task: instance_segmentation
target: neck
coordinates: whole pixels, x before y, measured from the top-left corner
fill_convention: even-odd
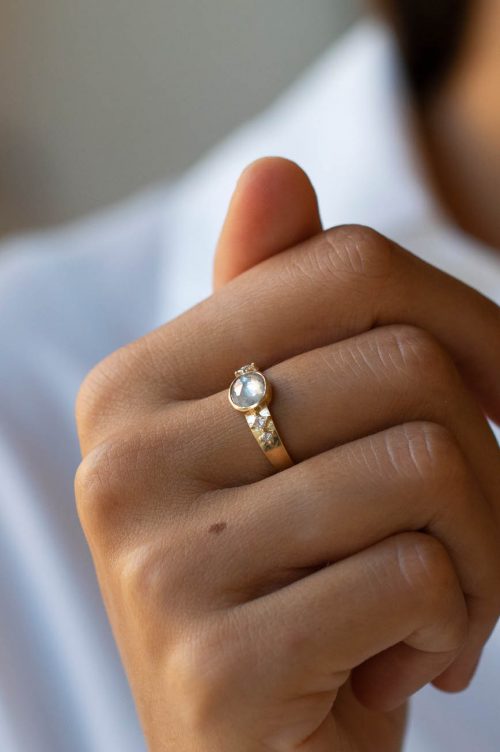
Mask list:
[[[445,210],[462,229],[490,246],[500,250],[500,49],[498,41],[500,34],[500,3],[486,1],[479,3],[460,57],[452,74],[438,92],[421,110],[421,131],[431,177],[437,194]]]

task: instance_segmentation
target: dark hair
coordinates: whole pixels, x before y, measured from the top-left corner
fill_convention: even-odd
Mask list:
[[[385,5],[389,7],[393,17],[407,75],[414,91],[419,99],[425,99],[444,79],[455,60],[464,37],[470,10],[472,9],[472,0],[384,0]]]

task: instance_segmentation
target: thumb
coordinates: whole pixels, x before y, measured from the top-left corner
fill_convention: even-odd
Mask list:
[[[265,157],[252,162],[242,173],[236,185],[219,239],[215,257],[213,282],[215,290],[261,261],[309,238],[322,230],[316,195],[313,186],[304,171],[294,162],[280,157]]]

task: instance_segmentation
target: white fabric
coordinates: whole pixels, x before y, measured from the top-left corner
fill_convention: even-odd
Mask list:
[[[374,227],[500,302],[500,257],[447,224],[430,198],[411,147],[410,129],[389,33],[374,22],[364,22],[324,55],[272,107],[236,133],[180,178],[93,218],[53,231],[5,240],[0,257],[0,745],[1,752],[137,752],[145,747],[100,599],[91,564],[75,514],[72,480],[79,458],[72,408],[80,381],[91,366],[109,352],[167,320],[209,294],[213,250],[235,180],[246,163],[265,154],[280,154],[299,161],[317,187],[324,226],[357,221]],[[452,697],[426,687],[415,699],[406,752],[494,752],[500,748],[500,633],[498,629],[486,648],[477,677],[466,693]]]

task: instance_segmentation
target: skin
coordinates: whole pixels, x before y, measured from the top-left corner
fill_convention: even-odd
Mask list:
[[[500,189],[500,48],[497,41],[500,33],[500,0],[473,0],[467,31],[457,59],[448,76],[430,99],[424,103],[416,115],[416,127],[421,155],[426,162],[428,179],[443,210],[455,224],[493,249],[500,250],[500,223],[498,219],[498,197]]]
[[[287,160],[268,158],[249,165],[236,187],[216,252],[213,295],[181,316],[108,357],[87,376],[77,401],[77,419],[83,457],[76,479],[77,508],[94,560],[101,590],[150,749],[156,752],[391,752],[402,749],[407,697],[429,681],[449,692],[467,687],[500,610],[500,456],[484,413],[500,421],[500,311],[494,303],[367,228],[353,226],[322,230],[313,188],[303,171]],[[243,417],[229,407],[226,390],[235,368],[255,359],[274,386],[272,412],[295,466],[277,474],[256,445]]]

